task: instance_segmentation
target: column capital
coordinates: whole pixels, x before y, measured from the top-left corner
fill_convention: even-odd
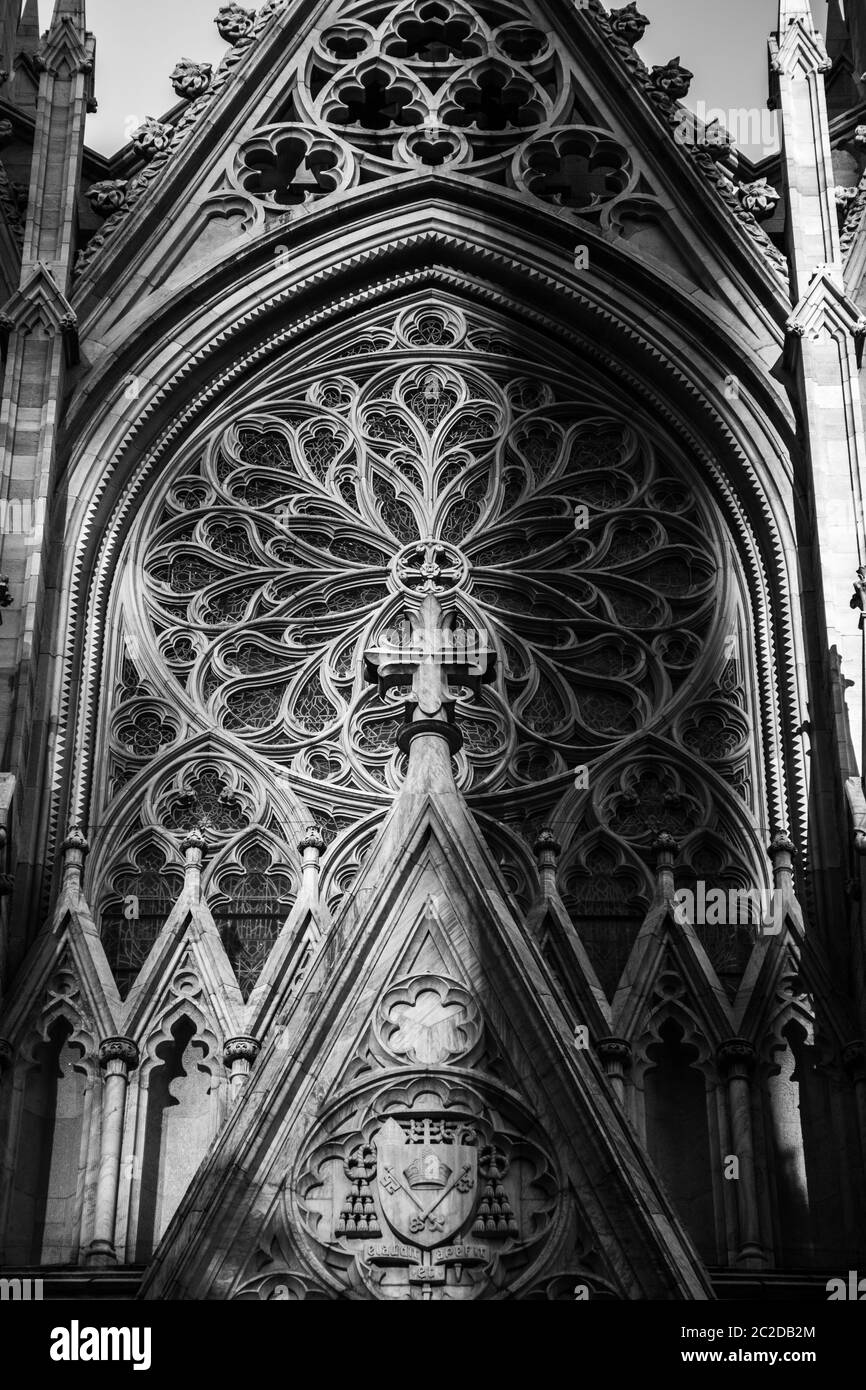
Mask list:
[[[238,1061],[248,1062],[251,1066],[257,1058],[261,1049],[261,1044],[258,1039],[250,1035],[239,1035],[225,1041],[223,1049],[223,1059],[225,1067],[230,1068]]]
[[[544,826],[539,832],[535,840],[533,848],[537,857],[551,855],[555,860],[561,852],[561,846],[550,826]]]
[[[139,1050],[137,1044],[131,1039],[124,1037],[117,1036],[104,1039],[99,1045],[99,1062],[101,1067],[108,1069],[115,1063],[120,1063],[125,1071],[134,1070],[139,1064]]]
[[[199,863],[206,845],[206,838],[199,827],[194,827],[185,833],[179,843],[179,847],[189,863],[197,854]]]
[[[84,856],[88,853],[90,847],[85,835],[82,823],[75,820],[70,826],[66,836],[60,845],[60,849],[63,854],[74,851]]]
[[[739,1070],[745,1076],[753,1066],[756,1059],[756,1051],[754,1045],[748,1040],[737,1036],[724,1041],[720,1045],[717,1052],[717,1058],[720,1066],[725,1073],[736,1075]]]
[[[323,833],[319,825],[314,822],[305,827],[304,834],[298,842],[298,849],[303,852],[310,850],[315,851],[317,857],[325,850],[325,841]]]
[[[630,1065],[632,1055],[632,1047],[628,1041],[622,1038],[614,1036],[608,1036],[597,1039],[594,1044],[595,1049],[603,1062],[618,1062],[624,1066]]]

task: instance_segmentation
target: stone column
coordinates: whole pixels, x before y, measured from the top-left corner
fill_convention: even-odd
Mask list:
[[[846,292],[824,80],[831,63],[808,0],[779,0],[779,27],[770,44],[771,100],[780,112],[781,164],[787,214],[786,237],[790,263],[792,312],[787,321],[785,361],[799,421],[804,460],[799,465],[805,524],[799,546],[805,567],[813,579],[813,590],[803,598],[810,688],[819,695],[810,697],[810,804],[815,811],[810,842],[810,879],[817,922],[843,920],[848,835],[847,816],[837,785],[865,770],[857,765],[864,746],[863,638],[851,613],[852,586],[866,578],[866,448],[857,355],[866,327],[866,319]],[[833,962],[841,969],[848,963],[832,932],[825,940]]]
[[[853,1082],[861,1150],[861,1159],[864,1175],[866,1175],[866,1041],[859,1039],[850,1042],[843,1048],[842,1057],[843,1063]]]
[[[739,1249],[736,1263],[747,1268],[763,1268],[766,1263],[764,1252],[761,1246],[751,1113],[751,1091],[749,1075],[755,1060],[755,1050],[751,1043],[741,1038],[733,1038],[723,1042],[718,1051],[719,1068],[726,1081],[733,1151],[739,1162],[739,1173],[737,1181],[737,1199],[739,1234]]]
[[[319,872],[320,868],[319,859],[325,847],[324,837],[317,823],[306,826],[303,838],[299,841],[298,846],[303,855],[302,868],[302,889],[309,897],[318,898]]]
[[[628,1041],[614,1036],[609,1036],[596,1040],[595,1048],[601,1060],[607,1077],[620,1105],[625,1106],[625,1071],[630,1066],[632,1050]]]
[[[201,899],[201,870],[203,854],[206,843],[204,836],[199,829],[194,828],[185,835],[180,844],[180,848],[185,857],[184,878],[184,894],[190,898],[197,905]]]
[[[561,851],[561,846],[555,837],[550,827],[544,827],[540,832],[535,842],[534,847],[538,865],[542,897],[546,899],[555,895],[557,891],[556,874],[556,869],[558,857]]]
[[[86,1255],[86,1264],[94,1266],[109,1266],[117,1263],[114,1238],[124,1118],[129,1072],[139,1064],[138,1046],[129,1038],[113,1037],[103,1041],[99,1050],[99,1062],[105,1073],[103,1092],[101,1146],[95,1205],[94,1234]]]
[[[229,1079],[232,1102],[236,1103],[245,1088],[252,1066],[260,1051],[261,1045],[257,1039],[248,1035],[240,1035],[226,1040],[223,1051],[224,1064],[229,1072]]]

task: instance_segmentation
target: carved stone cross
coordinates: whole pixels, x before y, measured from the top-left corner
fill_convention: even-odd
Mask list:
[[[454,724],[452,687],[468,687],[477,697],[481,684],[492,680],[496,655],[484,629],[453,629],[438,600],[429,593],[420,605],[409,613],[410,622],[405,621],[383,633],[379,643],[365,651],[365,669],[368,680],[377,682],[381,696],[390,688],[407,684],[411,680],[412,694],[406,705],[406,726],[398,737],[398,745],[404,752],[415,733],[439,733],[446,737],[454,752],[462,745],[462,737]]]

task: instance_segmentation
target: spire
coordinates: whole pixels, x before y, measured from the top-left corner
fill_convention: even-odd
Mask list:
[[[26,0],[25,6],[17,27],[16,42],[16,54],[33,54],[38,50],[40,36],[39,21],[38,0]]]
[[[86,0],[55,0],[54,14],[51,23],[52,29],[65,19],[70,19],[79,29],[83,36],[86,23]]]
[[[0,0],[0,73],[7,74],[11,72],[13,50],[17,21],[17,8],[18,0]],[[6,77],[0,78],[0,84],[6,81]]]

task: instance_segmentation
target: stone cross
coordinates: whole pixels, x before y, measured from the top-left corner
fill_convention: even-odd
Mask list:
[[[379,643],[365,651],[365,670],[368,681],[377,682],[382,696],[391,688],[411,682],[412,695],[406,706],[407,733],[414,723],[442,722],[453,725],[454,687],[469,687],[477,697],[481,684],[492,680],[496,655],[484,629],[454,629],[448,622],[439,601],[429,593],[417,608],[410,611],[409,619],[383,633]],[[457,747],[461,741],[455,729]]]

